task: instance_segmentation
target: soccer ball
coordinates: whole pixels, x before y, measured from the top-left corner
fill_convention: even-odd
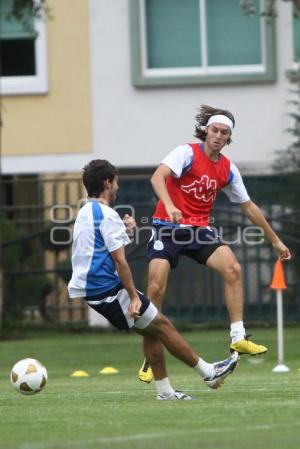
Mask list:
[[[14,365],[11,371],[10,378],[12,384],[15,389],[21,393],[27,395],[32,395],[37,393],[41,391],[45,386],[47,382],[48,376],[46,368],[37,360],[32,358],[27,358],[19,361]]]

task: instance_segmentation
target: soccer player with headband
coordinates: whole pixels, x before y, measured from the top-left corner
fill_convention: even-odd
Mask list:
[[[221,151],[232,142],[231,136],[235,125],[233,113],[223,109],[202,105],[196,117],[195,136],[199,141],[195,143],[188,143],[179,145],[165,157],[151,178],[153,188],[159,199],[153,215],[153,232],[148,247],[149,270],[147,295],[159,310],[162,307],[170,270],[176,269],[180,257],[184,255],[217,272],[223,277],[225,288],[225,300],[230,322],[230,350],[243,354],[255,355],[264,354],[268,349],[263,345],[254,343],[247,338],[243,320],[243,278],[241,266],[231,248],[220,239],[215,230],[209,226],[212,222],[211,211],[218,192],[223,191],[233,203],[239,204],[245,214],[253,224],[261,228],[265,236],[272,244],[281,260],[288,260],[291,256],[289,250],[270,226],[259,207],[250,199],[238,168]],[[138,373],[141,381],[150,382],[152,378],[152,371],[146,359]],[[157,344],[158,358],[163,357],[162,346]],[[146,338],[144,342],[145,347],[152,343]]]

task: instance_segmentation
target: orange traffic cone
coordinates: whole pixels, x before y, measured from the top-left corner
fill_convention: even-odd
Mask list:
[[[282,290],[287,288],[285,278],[284,271],[282,266],[282,262],[279,260],[277,260],[275,264],[275,267],[272,282],[270,286],[270,288],[278,290]]]

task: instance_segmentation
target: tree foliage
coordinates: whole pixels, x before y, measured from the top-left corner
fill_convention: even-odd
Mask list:
[[[12,7],[8,14],[8,16],[15,19],[20,21],[24,21],[29,11],[32,16],[39,18],[46,18],[48,14],[49,10],[47,4],[47,0],[12,0]]]
[[[12,222],[2,218],[0,221],[0,230],[2,239],[3,251],[2,261],[5,279],[4,285],[3,324],[3,328],[6,329],[18,325],[24,318],[24,312],[26,308],[31,307],[39,309],[41,316],[47,320],[48,318],[46,311],[46,298],[53,289],[52,283],[45,273],[35,274],[32,266],[36,257],[37,248],[29,240],[25,241],[21,239],[22,236],[20,231]]]

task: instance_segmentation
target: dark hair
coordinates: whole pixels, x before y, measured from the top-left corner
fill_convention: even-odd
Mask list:
[[[118,173],[118,169],[107,160],[95,159],[86,164],[83,169],[83,173],[82,177],[83,183],[87,191],[89,197],[98,197],[104,190],[104,181],[108,180],[112,182],[115,177]]]
[[[195,132],[194,136],[200,139],[203,143],[206,139],[206,133],[205,128],[210,117],[214,115],[219,115],[219,114],[227,116],[233,123],[233,125],[235,125],[235,121],[234,117],[232,113],[226,110],[210,107],[212,106],[205,105],[201,105],[201,106],[198,113],[195,118],[196,119]],[[227,141],[227,144],[231,143],[231,137],[229,137]]]

